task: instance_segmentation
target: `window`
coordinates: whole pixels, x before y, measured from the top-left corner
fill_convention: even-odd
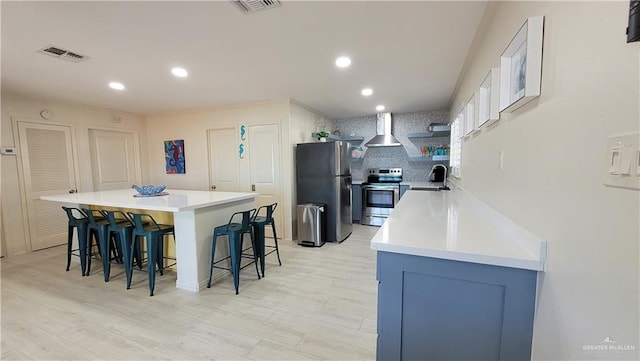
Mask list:
[[[450,148],[451,152],[450,157],[450,163],[451,173],[454,177],[459,178],[461,177],[460,166],[461,168],[461,161],[462,139],[462,128],[464,117],[463,111],[461,111],[456,117],[453,122],[451,128],[451,143]]]

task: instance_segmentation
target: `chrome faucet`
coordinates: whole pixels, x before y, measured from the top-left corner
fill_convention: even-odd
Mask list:
[[[442,164],[435,164],[431,169],[429,178],[430,180],[433,179],[434,171],[435,169],[440,167],[444,169],[443,185],[439,188],[443,190],[448,190],[447,183],[448,170],[446,166]]]

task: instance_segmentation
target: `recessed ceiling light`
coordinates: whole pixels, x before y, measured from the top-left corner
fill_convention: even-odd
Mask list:
[[[347,57],[338,57],[335,62],[336,66],[340,68],[344,68],[348,67],[351,63],[351,59]]]
[[[188,76],[188,72],[183,68],[178,67],[174,67],[171,71],[174,76],[179,77],[186,77]]]
[[[373,90],[370,88],[364,88],[363,90],[362,88],[361,94],[364,96],[369,96],[373,94]]]
[[[385,110],[385,106],[383,105],[379,105],[377,106],[376,107],[376,111],[381,111]]]
[[[125,87],[122,83],[116,82],[110,82],[109,85],[110,88],[117,90],[124,90],[125,88]]]

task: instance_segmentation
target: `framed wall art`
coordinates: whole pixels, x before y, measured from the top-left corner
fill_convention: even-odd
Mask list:
[[[475,129],[477,112],[476,111],[476,97],[475,92],[467,102],[464,109],[464,133],[465,137],[471,135]]]
[[[166,166],[166,174],[182,174],[186,173],[185,164],[184,140],[169,140],[164,142],[164,147]]]
[[[541,80],[543,40],[543,32],[544,16],[529,17],[502,54],[500,62],[500,111],[512,111],[522,106],[541,94]]]
[[[478,102],[478,123],[477,127],[481,127],[486,124],[487,125],[499,120],[499,90],[500,68],[493,68],[485,78],[481,85],[478,93],[479,97]]]

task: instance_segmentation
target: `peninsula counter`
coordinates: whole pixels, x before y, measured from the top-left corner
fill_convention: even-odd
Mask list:
[[[133,197],[137,193],[132,189],[41,196],[42,200],[64,203],[71,206],[92,206],[115,207],[142,210],[162,211],[173,213],[175,232],[177,275],[176,288],[197,292],[208,284],[211,238],[214,227],[227,223],[231,215],[235,212],[255,208],[255,199],[259,194],[255,193],[219,192],[168,189],[164,191],[169,195],[149,197]]]

